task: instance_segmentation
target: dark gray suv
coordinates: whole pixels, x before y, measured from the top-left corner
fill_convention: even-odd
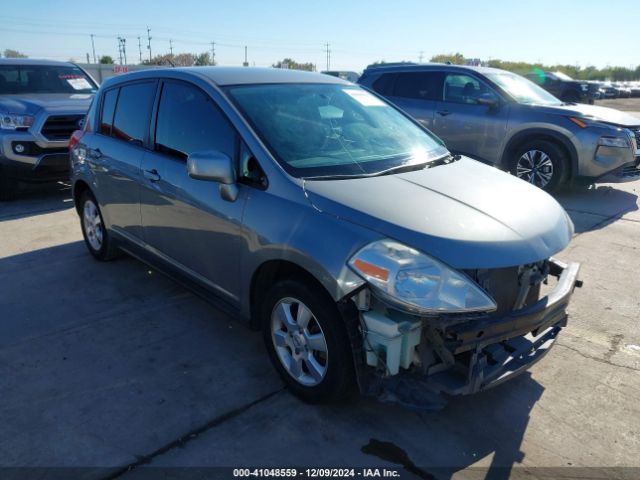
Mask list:
[[[550,195],[503,172],[470,159],[452,156],[439,140],[404,113],[360,87],[331,76],[278,69],[200,67],[136,72],[105,81],[90,110],[84,131],[74,133],[71,143],[73,193],[88,251],[99,260],[109,260],[124,250],[159,268],[262,331],[273,364],[293,392],[313,402],[345,396],[356,384],[362,392],[410,404],[439,404],[439,394],[467,394],[486,389],[520,373],[544,356],[567,321],[566,309],[577,281],[578,264],[562,264],[551,257],[568,245],[574,228],[565,211]],[[546,293],[541,286],[549,280],[553,286]]]
[[[366,69],[358,83],[382,95],[414,117],[424,126],[444,140],[450,150],[502,168],[535,185],[550,191],[575,178],[582,177],[598,182],[620,182],[640,179],[640,160],[638,149],[640,134],[640,119],[620,111],[603,107],[563,102],[524,77],[498,69],[437,64],[412,65],[374,65]]]

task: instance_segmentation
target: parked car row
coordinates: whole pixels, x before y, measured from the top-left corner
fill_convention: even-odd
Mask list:
[[[640,82],[592,82],[599,88],[595,99],[629,98],[632,97],[640,97]]]
[[[598,98],[598,86],[592,83],[585,81],[575,80],[569,76],[562,72],[548,72],[539,71],[525,75],[528,79],[537,84],[562,101],[568,103],[584,103],[593,104],[595,99]]]

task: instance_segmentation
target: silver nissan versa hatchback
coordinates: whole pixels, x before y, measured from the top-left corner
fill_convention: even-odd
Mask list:
[[[374,94],[337,78],[311,73],[273,69],[204,67],[137,72],[106,80],[92,104],[84,129],[73,134],[71,145],[73,194],[87,247],[95,259],[109,260],[123,250],[154,266],[262,331],[273,364],[292,392],[309,401],[332,401],[356,391],[417,408],[435,408],[449,395],[476,393],[517,375],[545,355],[567,321],[566,309],[577,281],[579,264],[564,264],[551,258],[569,244],[574,228],[564,209],[547,193],[515,177],[465,157],[452,156],[443,144],[421,125]]]

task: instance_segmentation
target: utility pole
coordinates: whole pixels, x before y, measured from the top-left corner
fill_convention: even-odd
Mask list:
[[[151,63],[152,58],[151,43],[150,29],[147,25],[147,39],[148,41],[147,48],[149,51],[149,60]]]
[[[139,62],[141,65],[142,61],[142,56],[141,41],[141,37],[139,36],[136,38],[138,39],[139,53]]]
[[[118,41],[118,46],[119,62],[121,66],[123,64],[122,55],[122,39],[121,37],[117,37]]]
[[[245,52],[245,57],[243,65],[244,67],[248,67],[249,65],[247,59],[247,48],[246,44],[244,48]]]
[[[96,55],[95,50],[94,38],[94,34],[92,34],[90,35],[91,39],[93,56],[93,63],[97,63]]]
[[[90,59],[89,54],[87,51],[86,56],[87,63],[90,63]]]
[[[173,56],[173,46],[172,42],[173,43],[172,39],[169,39],[170,49],[170,55]]]
[[[215,65],[215,42],[212,41],[211,44],[211,64],[214,65]]]
[[[424,53],[421,49],[419,56],[419,63],[422,63],[423,61],[423,53]]]
[[[121,39],[122,43],[122,52],[124,60],[124,64],[127,65],[126,46],[126,39],[124,38]]]
[[[330,54],[331,56],[330,44],[328,43],[325,44],[326,52],[326,70],[329,71],[330,69]]]

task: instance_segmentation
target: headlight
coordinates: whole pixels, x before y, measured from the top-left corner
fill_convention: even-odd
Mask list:
[[[382,299],[402,310],[420,314],[492,311],[497,308],[495,301],[467,276],[454,270],[437,260],[412,248],[391,240],[381,240],[367,245],[355,254],[349,261],[349,266],[369,283]]]
[[[0,112],[0,128],[6,130],[15,130],[19,128],[27,128],[33,125],[34,117],[29,115],[23,115]]]
[[[602,146],[611,147],[625,148],[629,148],[630,144],[629,139],[620,137],[613,137],[603,136],[598,140],[598,145]]]

